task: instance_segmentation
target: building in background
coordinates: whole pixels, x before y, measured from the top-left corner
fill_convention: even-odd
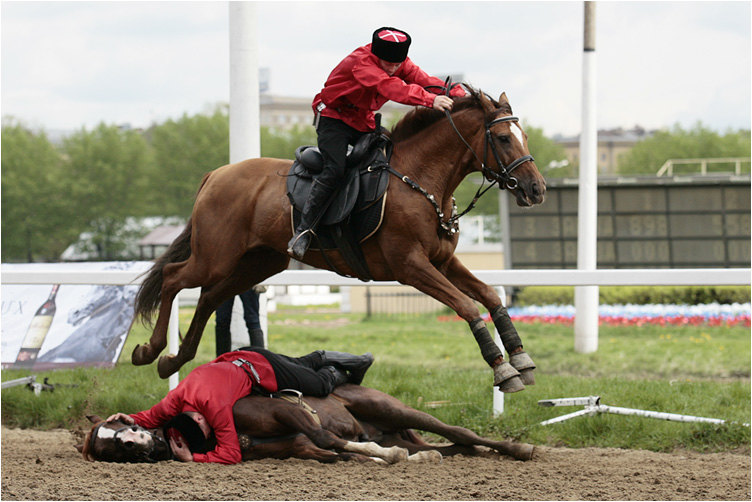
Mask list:
[[[616,173],[619,157],[625,154],[638,142],[652,137],[655,131],[648,131],[637,125],[630,129],[618,128],[598,131],[598,151],[597,158],[599,174],[612,174]],[[579,149],[580,139],[579,135],[571,137],[557,135],[552,138],[554,142],[563,146],[570,164],[579,165]]]

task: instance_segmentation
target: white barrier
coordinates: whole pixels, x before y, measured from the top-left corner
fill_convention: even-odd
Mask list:
[[[492,286],[603,286],[626,285],[750,285],[752,273],[750,268],[733,269],[622,269],[582,270],[557,269],[553,270],[477,270],[473,272],[479,279]],[[71,270],[63,272],[26,270],[21,266],[14,266],[12,271],[0,267],[0,282],[6,284],[94,284],[117,285],[138,284],[140,272],[114,271],[94,271],[85,270],[78,272]],[[367,284],[356,279],[346,278],[326,270],[288,270],[269,278],[261,284],[269,286],[310,285],[353,286]],[[172,353],[178,353],[178,302],[176,298],[171,311],[168,350]],[[503,412],[503,395],[495,390],[494,399],[494,409],[496,414]],[[174,388],[178,381],[177,373],[170,377],[170,389]],[[371,285],[395,285],[400,284],[394,281],[367,283]]]

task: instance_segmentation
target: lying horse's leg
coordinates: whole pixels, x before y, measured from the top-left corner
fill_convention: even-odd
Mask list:
[[[345,406],[356,418],[370,423],[386,432],[395,432],[405,429],[413,429],[436,433],[455,443],[466,446],[479,445],[486,446],[503,454],[508,455],[520,460],[528,460],[532,458],[534,447],[529,444],[506,441],[496,441],[484,438],[465,428],[446,424],[431,415],[409,407],[394,397],[374,389],[350,385],[342,385],[335,390],[335,395],[345,401]]]
[[[401,283],[410,285],[443,303],[451,308],[461,317],[468,322],[484,359],[494,371],[494,385],[499,387],[501,391],[510,393],[524,390],[524,386],[519,377],[519,372],[508,363],[504,361],[501,351],[491,336],[472,299],[464,294],[448,280],[446,276],[437,270],[422,253],[414,252],[404,260],[405,266],[401,267],[397,278]]]
[[[344,440],[330,431],[325,429],[315,420],[311,414],[302,407],[283,400],[276,399],[264,401],[266,424],[260,424],[258,404],[258,400],[248,399],[241,399],[233,407],[237,432],[247,432],[256,435],[261,425],[269,426],[271,417],[274,434],[284,434],[290,432],[298,432],[303,434],[312,441],[315,446],[324,450],[335,450],[379,458],[391,463],[407,460],[408,453],[405,449],[397,447],[384,448],[375,443],[361,443]]]
[[[222,302],[239,294],[269,277],[285,269],[289,261],[288,256],[265,249],[257,249],[248,252],[244,255],[234,270],[227,274],[225,278],[212,286],[202,288],[195,312],[189,328],[176,355],[166,355],[161,357],[158,364],[158,372],[161,378],[167,378],[186,363],[194,358],[205,327],[212,314]]]
[[[446,277],[464,293],[470,297],[482,303],[488,310],[499,334],[502,342],[510,357],[510,363],[520,374],[520,378],[525,385],[533,385],[535,381],[533,371],[536,366],[528,354],[524,352],[522,342],[512,322],[495,289],[481,281],[466,268],[457,257],[453,256],[446,265]]]

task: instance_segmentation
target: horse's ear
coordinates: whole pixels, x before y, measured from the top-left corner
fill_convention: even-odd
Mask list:
[[[93,423],[97,423],[102,421],[105,419],[103,419],[97,415],[87,415],[87,418]]]
[[[479,99],[482,106],[486,114],[489,115],[493,114],[495,112],[496,108],[492,101],[482,90],[479,94]]]
[[[503,93],[500,96],[498,102],[499,100],[500,107],[506,110],[511,114],[512,112],[511,106],[505,92],[501,92]]]

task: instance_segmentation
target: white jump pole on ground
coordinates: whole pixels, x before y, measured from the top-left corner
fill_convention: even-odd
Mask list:
[[[583,64],[582,105],[582,130],[580,138],[580,156],[578,202],[578,236],[577,269],[582,270],[595,270],[597,265],[597,136],[596,113],[596,66],[595,43],[595,2],[588,1],[584,3],[584,41]],[[576,286],[575,291],[575,336],[574,347],[576,352],[587,353],[596,351],[598,347],[598,286]]]
[[[230,147],[229,158],[231,164],[247,159],[260,157],[260,120],[257,31],[257,16],[255,2],[229,1],[230,83],[229,115],[230,123]],[[249,336],[243,317],[243,307],[239,297],[235,297],[231,326],[232,348],[249,345]],[[261,294],[259,300],[259,320],[264,333],[266,346],[267,327],[265,294]]]

